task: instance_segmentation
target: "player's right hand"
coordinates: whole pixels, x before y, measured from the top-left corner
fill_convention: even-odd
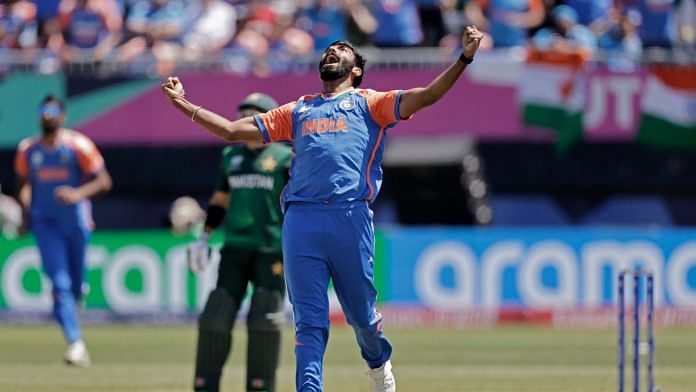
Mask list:
[[[178,98],[183,98],[185,94],[185,90],[184,90],[182,82],[180,81],[178,77],[172,77],[170,76],[161,86],[163,92],[166,97],[171,101],[172,101]]]
[[[211,261],[212,250],[208,242],[209,238],[209,234],[205,233],[196,241],[187,246],[187,260],[189,268],[194,274],[202,272],[208,265]]]
[[[61,203],[67,205],[72,205],[76,204],[83,199],[83,197],[79,189],[68,186],[60,186],[54,190],[54,194],[55,198]]]

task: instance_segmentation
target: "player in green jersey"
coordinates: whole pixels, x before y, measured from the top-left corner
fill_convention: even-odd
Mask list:
[[[275,391],[275,377],[280,351],[281,328],[285,319],[282,311],[285,292],[280,236],[283,217],[279,200],[283,189],[288,180],[292,152],[290,148],[282,144],[263,144],[256,141],[244,144],[225,148],[222,154],[219,183],[210,201],[203,233],[199,240],[188,247],[188,264],[195,273],[203,270],[210,260],[208,240],[211,234],[224,220],[225,242],[222,248],[216,288],[211,292],[197,325],[199,329],[194,387],[196,391],[218,391],[222,369],[230,351],[232,341],[231,330],[250,281],[254,286],[247,320],[248,334],[246,391]],[[276,101],[264,94],[254,93],[247,97],[238,108],[240,118],[276,108]]]

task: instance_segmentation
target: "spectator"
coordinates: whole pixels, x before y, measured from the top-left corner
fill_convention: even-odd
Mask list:
[[[423,40],[423,32],[421,27],[416,4],[416,0],[375,0],[372,2],[373,8],[373,13],[377,21],[377,27],[371,39],[374,44],[381,47],[405,47],[419,45]]]
[[[335,41],[347,39],[348,34],[348,24],[350,18],[361,32],[368,35],[374,33],[377,28],[377,22],[367,7],[363,4],[362,0],[309,0],[302,5],[299,17],[297,21],[297,26],[311,34],[314,41],[314,50],[322,50]]]
[[[441,0],[418,0],[418,11],[422,24],[424,35],[424,39],[423,44],[426,46],[437,46],[442,38],[446,36],[448,32],[445,23],[443,16],[442,8],[444,5],[445,1]]]
[[[514,47],[526,45],[529,29],[539,26],[543,22],[545,14],[541,0],[470,0],[465,7],[465,11],[468,18],[473,24],[489,32],[493,41],[494,47]]]
[[[468,21],[464,12],[463,13],[464,5],[463,1],[455,0],[440,0],[440,8],[446,32],[446,36],[441,38],[438,42],[449,35],[457,35],[467,25]]]
[[[133,5],[126,21],[126,34],[130,37],[120,48],[119,58],[129,60],[141,55],[145,49],[150,48],[156,56],[164,52],[163,48],[171,43],[179,44],[186,17],[186,8],[182,0],[141,0]]]
[[[243,73],[251,71],[260,76],[265,76],[269,74],[272,66],[268,60],[269,53],[271,49],[271,36],[274,32],[279,30],[279,14],[275,10],[283,7],[272,7],[264,1],[253,1],[248,8],[246,18],[240,30],[235,36],[231,46],[240,51],[241,55],[235,65],[235,69]],[[291,7],[283,13],[292,15],[295,7]]]
[[[198,58],[203,55],[215,53],[227,45],[231,40],[236,30],[237,17],[234,7],[222,0],[202,0],[199,2],[192,4],[192,14],[195,15],[193,20],[183,33],[182,40],[185,55],[190,58]]]
[[[637,30],[640,23],[640,14],[635,10],[622,11],[618,9],[612,9],[605,18],[602,18],[593,24],[594,31],[598,38],[598,44],[599,48],[604,50],[607,63],[611,69],[621,71],[630,71],[635,70],[641,60],[642,50],[642,43],[638,35]]]
[[[37,15],[37,20],[41,31],[44,23],[49,20],[57,18],[60,0],[31,0],[36,5]]]
[[[111,53],[119,39],[122,26],[122,17],[117,3],[113,0],[61,0],[59,7],[59,21],[66,39],[66,46],[62,52],[63,59],[69,61],[80,59],[94,60],[98,61],[103,59]]]
[[[544,16],[543,20],[541,24],[535,27],[529,29],[528,36],[533,37],[536,32],[544,28],[549,27],[553,27],[554,23],[551,16],[551,12],[554,7],[562,3],[562,0],[541,0],[543,7]]]
[[[696,45],[696,0],[681,0],[677,7],[678,38],[681,45],[694,48]]]
[[[596,50],[597,45],[595,36],[588,28],[578,23],[578,16],[574,9],[565,5],[558,5],[552,11],[553,27],[543,28],[536,33],[533,38],[533,46],[540,51],[551,51],[568,54],[573,53],[579,53],[591,57]]]
[[[38,41],[40,47],[47,49],[55,55],[59,54],[65,46],[65,41],[60,23],[57,18],[49,19],[44,22],[39,30]]]
[[[18,49],[34,47],[37,41],[36,22],[36,6],[26,0],[6,0],[4,4],[0,5],[0,48]]]
[[[675,0],[633,0],[636,1],[627,3],[636,7],[640,13],[642,17],[641,25],[639,29],[639,35],[643,43],[643,47],[661,47],[668,48],[672,46],[676,39],[677,35],[677,28],[675,14]]]
[[[578,15],[578,23],[588,26],[606,16],[612,8],[612,0],[564,0],[563,3],[574,9]]]
[[[315,47],[313,37],[305,31],[294,26],[295,20],[293,13],[278,13],[278,19],[271,34],[268,38],[270,46],[270,51],[274,60],[270,61],[275,64],[277,59],[279,63],[284,63],[286,64],[294,58],[308,55],[313,53]],[[287,70],[281,65],[281,68],[274,69],[277,71]]]
[[[254,8],[254,9],[244,26],[234,39],[233,47],[241,50],[245,59],[249,60],[241,70],[245,71],[251,70],[258,75],[266,75],[272,72],[285,72],[295,58],[312,53],[314,49],[312,36],[302,29],[295,27],[294,9],[277,7],[272,10],[264,6]]]
[[[278,23],[280,13],[294,13],[295,7],[292,6],[283,8],[279,3],[274,6],[264,0],[257,0],[252,2],[248,14],[244,23],[244,28],[249,28],[261,34],[265,37],[269,37],[272,33]]]

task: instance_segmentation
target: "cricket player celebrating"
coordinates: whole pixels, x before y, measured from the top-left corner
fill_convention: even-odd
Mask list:
[[[63,104],[57,97],[49,96],[44,99],[39,111],[43,134],[37,138],[24,139],[19,145],[15,161],[15,169],[18,180],[18,198],[23,208],[28,211],[41,256],[43,269],[52,282],[54,308],[52,313],[62,328],[68,345],[64,360],[69,364],[85,367],[90,365],[90,359],[82,337],[77,315],[76,305],[84,294],[85,280],[85,252],[93,225],[89,198],[109,191],[112,185],[111,178],[105,168],[104,160],[92,141],[84,135],[61,127],[65,117]]]
[[[285,320],[282,310],[285,293],[280,235],[283,218],[278,200],[288,180],[292,151],[288,146],[278,143],[264,145],[260,142],[248,142],[244,145],[226,147],[222,154],[219,183],[209,202],[203,236],[188,248],[189,265],[194,272],[200,272],[209,262],[208,236],[224,221],[225,243],[222,249],[216,288],[210,294],[205,307],[199,318],[199,330],[194,387],[196,391],[217,392],[223,367],[231,348],[231,331],[249,283],[253,282],[253,292],[247,320],[248,338],[246,391],[275,391],[275,376],[280,354],[281,330]],[[254,93],[243,100],[237,109],[240,117],[264,113],[278,106],[269,95]]]
[[[291,178],[283,193],[281,202],[285,213],[282,235],[282,243],[289,298],[293,306],[296,335],[296,390],[304,392],[323,391],[322,364],[329,333],[329,308],[327,290],[331,278],[348,322],[354,329],[361,354],[368,366],[372,391],[394,392],[396,388],[390,360],[392,347],[382,333],[382,316],[375,306],[377,295],[373,280],[374,234],[370,204],[378,194],[382,181],[381,161],[386,139],[387,129],[441,99],[455,83],[468,64],[472,61],[483,35],[476,27],[466,27],[463,37],[463,54],[426,87],[380,92],[358,88],[364,76],[365,59],[346,41],[335,42],[324,51],[319,64],[323,88],[321,93],[304,96],[267,113],[245,118],[232,122],[185,99],[183,86],[177,77],[170,77],[162,86],[163,92],[173,106],[212,134],[229,141],[293,141],[295,154],[291,167]]]

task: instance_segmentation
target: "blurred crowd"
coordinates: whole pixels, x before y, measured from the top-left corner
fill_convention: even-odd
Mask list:
[[[562,52],[584,52],[591,56],[599,49],[639,59],[643,48],[656,46],[664,48],[681,47],[693,48],[696,44],[696,0],[313,0],[2,0],[0,7],[0,50],[21,49],[20,53],[47,52],[64,62],[103,60],[107,58],[124,61],[134,60],[145,54],[156,57],[165,72],[169,63],[181,59],[195,60],[228,49],[235,49],[251,58],[269,57],[289,58],[311,54],[336,40],[347,38],[359,45],[386,47],[440,46],[450,48],[458,46],[462,27],[472,23],[487,32],[484,48],[529,48]]]

